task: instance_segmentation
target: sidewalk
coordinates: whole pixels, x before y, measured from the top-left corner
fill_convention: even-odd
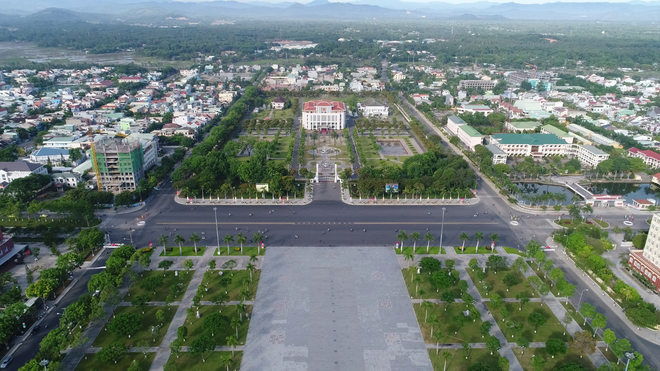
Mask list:
[[[284,196],[285,202],[280,198],[240,198],[208,198],[200,199],[194,198],[191,200],[174,195],[175,202],[181,205],[216,206],[248,206],[263,205],[280,206],[284,205],[287,206],[306,205],[312,202],[313,197],[312,197],[311,192],[306,192],[304,198],[293,199],[289,197]]]

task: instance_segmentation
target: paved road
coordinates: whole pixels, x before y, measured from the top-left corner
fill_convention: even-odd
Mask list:
[[[40,343],[50,330],[58,326],[62,310],[81,296],[87,292],[87,285],[92,275],[100,272],[99,267],[104,267],[106,261],[109,256],[105,253],[86,269],[74,272],[74,278],[79,277],[77,283],[60,300],[56,307],[53,307],[54,302],[46,302],[52,308],[44,318],[41,323],[41,330],[34,335],[27,338],[17,350],[13,354],[14,359],[8,370],[16,370],[31,360],[38,352]]]

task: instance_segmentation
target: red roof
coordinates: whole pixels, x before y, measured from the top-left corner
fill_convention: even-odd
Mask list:
[[[653,205],[653,203],[646,199],[634,199],[635,202],[641,205]]]
[[[313,100],[314,101],[309,101],[304,104],[304,111],[315,111],[317,106],[326,107],[332,107],[332,111],[344,111],[345,109],[344,103],[335,101]]]
[[[660,154],[650,150],[646,150],[642,151],[634,147],[629,149],[629,152],[636,154],[636,153],[640,153],[644,155],[645,157],[652,158],[656,160],[660,161]]]

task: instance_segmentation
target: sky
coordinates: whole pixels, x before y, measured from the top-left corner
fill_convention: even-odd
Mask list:
[[[582,3],[591,2],[600,2],[619,3],[628,2],[631,0],[565,0],[559,1],[537,0],[485,0],[485,1],[497,3],[502,3],[513,2],[523,4],[555,3],[558,2],[578,2]],[[434,0],[400,0],[407,2],[421,3],[440,2],[458,4],[467,4],[477,2],[480,0],[440,0],[442,1]],[[307,3],[313,0],[234,0],[232,1],[247,2],[257,1],[270,3],[289,2]],[[187,2],[194,2],[217,1],[219,0],[176,0],[174,1]],[[354,2],[350,0],[328,0],[331,2]]]

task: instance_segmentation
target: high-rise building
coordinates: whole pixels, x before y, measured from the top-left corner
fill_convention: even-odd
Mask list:
[[[141,147],[140,140],[136,138],[126,138],[122,139],[110,138],[105,138],[95,144],[96,154],[96,163],[94,167],[98,176],[100,176],[103,190],[115,193],[119,193],[123,191],[134,191],[138,184],[140,179],[144,178],[144,160],[143,151]]]
[[[344,103],[335,101],[315,100],[311,101],[305,102],[302,114],[302,125],[305,130],[317,130],[323,132],[330,130],[342,130],[345,126],[345,107]]]
[[[656,289],[660,289],[660,214],[654,213],[645,245],[643,250],[634,250],[630,252],[629,259],[628,261],[631,267],[650,280],[656,287]]]

